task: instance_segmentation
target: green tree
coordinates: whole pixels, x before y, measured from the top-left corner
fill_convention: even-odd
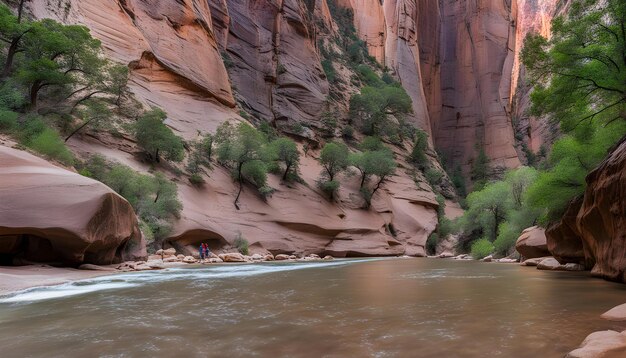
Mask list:
[[[532,95],[532,109],[534,114],[547,116],[561,123],[561,127],[567,132],[586,121],[595,121],[605,124],[626,119],[626,38],[624,31],[626,24],[626,3],[621,0],[574,0],[566,15],[557,17],[553,20],[550,40],[536,34],[529,34],[525,40],[524,47],[521,54],[521,59],[527,69],[534,88]]]
[[[468,208],[461,219],[461,227],[467,232],[478,230],[486,237],[493,241],[497,238],[499,225],[506,219],[506,215],[512,205],[509,187],[505,182],[499,181],[487,185],[481,190],[470,193],[467,198],[467,202]]]
[[[287,138],[280,138],[271,142],[269,148],[272,154],[272,158],[284,164],[285,169],[282,176],[282,180],[287,180],[289,175],[292,174],[297,173],[300,159],[300,154],[295,142]]]
[[[243,188],[244,180],[248,180],[259,189],[265,187],[266,183],[267,168],[263,162],[264,152],[264,147],[267,141],[264,135],[246,123],[241,123],[234,127],[226,121],[218,129],[216,133],[215,139],[218,145],[217,150],[218,160],[222,163],[229,165],[233,170],[235,179],[239,185],[239,189],[234,202],[235,207],[239,210],[238,202]]]
[[[5,80],[11,73],[16,55],[24,50],[23,45],[24,36],[28,34],[31,30],[32,22],[23,20],[23,9],[25,0],[20,0],[17,5],[18,15],[14,15],[6,5],[0,3],[0,41],[9,46],[8,47],[0,79]]]
[[[147,112],[141,116],[135,125],[135,135],[137,142],[149,155],[152,160],[159,162],[162,153],[164,158],[172,161],[179,162],[183,160],[184,156],[184,149],[182,140],[172,132],[170,128],[165,125],[164,121],[167,117],[166,113],[159,109],[155,108]]]
[[[36,108],[39,94],[42,89],[46,88],[57,91],[73,84],[84,83],[97,83],[101,77],[106,61],[100,57],[100,42],[92,37],[86,27],[75,25],[63,25],[49,18],[33,23],[29,32],[24,36],[24,53],[23,60],[17,71],[17,78],[28,88],[31,107]]]
[[[346,169],[349,164],[349,151],[346,145],[339,143],[329,142],[323,147],[321,152],[319,161],[323,168],[323,177],[320,181],[320,187],[325,191],[329,193],[331,200],[339,186],[338,182],[334,180],[340,172]]]
[[[425,132],[421,130],[417,130],[415,140],[412,151],[411,150],[410,160],[418,169],[423,170],[426,168],[429,162],[427,157],[426,152],[428,148],[428,136]]]
[[[350,101],[350,110],[352,118],[357,118],[362,132],[367,135],[380,135],[385,124],[387,115],[400,115],[412,112],[412,103],[410,98],[406,92],[402,87],[390,86],[377,87],[371,86],[367,86],[362,88],[360,93],[353,95]]]

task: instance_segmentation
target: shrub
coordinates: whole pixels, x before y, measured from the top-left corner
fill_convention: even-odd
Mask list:
[[[37,152],[47,156],[48,157],[57,160],[66,165],[72,165],[74,160],[72,155],[65,145],[63,141],[57,133],[53,129],[46,128],[40,133],[28,141],[26,145]]]
[[[332,199],[333,198],[339,188],[340,184],[338,181],[321,181],[318,183],[318,187],[325,193],[329,195]]]
[[[184,150],[182,140],[177,136],[173,132],[170,128],[165,125],[164,121],[167,117],[166,113],[159,109],[154,109],[141,116],[135,126],[135,134],[138,144],[147,151],[153,161],[159,162],[161,153],[166,159],[179,162],[184,158]]]
[[[189,182],[194,185],[199,186],[205,183],[205,181],[201,174],[195,173],[196,174],[192,174],[189,178]]]
[[[439,236],[436,232],[432,232],[427,239],[425,248],[428,255],[432,255],[436,254],[436,248],[439,242]]]
[[[435,168],[428,168],[424,174],[427,181],[433,188],[439,185],[444,176],[444,174],[439,170]]]
[[[241,233],[238,233],[234,243],[235,246],[240,253],[244,255],[248,255],[249,253],[249,245],[248,241],[244,238],[243,237]]]
[[[494,250],[494,246],[487,238],[484,238],[477,240],[472,244],[471,249],[471,255],[474,259],[478,260],[490,255]]]
[[[354,137],[354,129],[352,126],[348,125],[342,128],[342,137],[346,139],[353,139]]]

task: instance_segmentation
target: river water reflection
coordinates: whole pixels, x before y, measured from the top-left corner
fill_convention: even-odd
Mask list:
[[[352,260],[314,263],[205,266],[156,272],[147,272],[104,277],[55,287],[32,290],[0,299],[0,344],[2,357],[147,357],[248,357],[560,357],[577,346],[592,331],[604,329],[626,329],[626,325],[601,320],[599,314],[626,301],[626,289],[621,285],[589,278],[586,273],[547,272],[513,265],[431,259],[385,259],[381,260]]]

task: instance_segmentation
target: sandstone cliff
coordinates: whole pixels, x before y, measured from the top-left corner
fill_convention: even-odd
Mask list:
[[[100,264],[109,264],[120,261],[138,259],[146,256],[146,248],[133,210],[128,202],[101,183],[53,165],[28,153],[0,145],[0,261],[5,264],[35,261],[78,265],[84,262]]]
[[[593,275],[616,281],[626,282],[626,145],[626,140],[622,140],[602,163],[586,177],[587,187],[583,199],[571,204],[564,218],[546,231],[548,242],[548,248],[561,263],[572,262],[584,263],[591,270]]]

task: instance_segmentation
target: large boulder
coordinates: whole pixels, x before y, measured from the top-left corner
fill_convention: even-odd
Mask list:
[[[588,335],[581,345],[581,347],[567,354],[565,358],[619,358],[626,357],[626,330],[620,333],[612,330],[593,332],[592,334]]]
[[[561,220],[550,225],[546,230],[547,246],[550,254],[562,264],[571,263],[576,263],[585,264],[585,253],[582,240],[579,234],[576,220],[578,212],[582,204],[582,200],[574,200],[569,206]]]
[[[516,249],[524,259],[529,259],[548,256],[550,255],[547,245],[545,231],[544,229],[536,226],[534,226],[524,230],[517,240],[515,247]]]
[[[129,260],[135,260],[147,257],[144,240],[138,227],[138,221],[130,204],[104,184],[51,164],[26,152],[0,146],[0,260],[10,264],[15,261],[30,262],[50,262],[77,265],[84,263],[101,264],[109,264]]]

